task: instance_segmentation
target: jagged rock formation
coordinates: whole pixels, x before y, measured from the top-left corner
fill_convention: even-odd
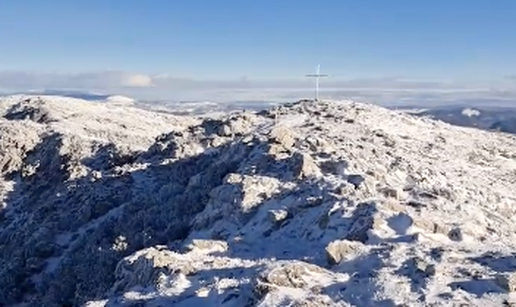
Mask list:
[[[257,113],[245,112],[209,119],[160,115],[128,107],[88,103],[72,99],[16,96],[0,100],[0,157],[2,210],[0,214],[0,304],[36,306],[399,306],[503,305],[515,288],[516,252],[514,217],[516,194],[515,138],[504,134],[457,127],[365,104],[350,102],[301,102]]]

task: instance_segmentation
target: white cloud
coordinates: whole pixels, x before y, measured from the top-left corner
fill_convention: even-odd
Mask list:
[[[307,78],[302,78],[286,80],[260,80],[244,77],[226,80],[198,80],[173,76],[169,74],[150,75],[138,73],[111,71],[72,73],[40,73],[17,71],[0,71],[0,88],[20,90],[26,90],[32,88],[65,88],[88,89],[117,89],[125,87],[136,88],[153,88],[170,90],[211,89],[254,89],[267,88],[271,89],[286,88],[299,89],[312,87],[313,81]],[[367,88],[386,89],[424,89],[437,88],[444,89],[457,87],[457,84],[429,81],[410,80],[392,77],[378,78],[346,80],[326,79],[320,82],[324,86],[330,88],[362,89]]]
[[[52,89],[57,90],[75,90],[111,94],[124,95],[138,99],[155,100],[195,101],[206,100],[218,102],[231,101],[290,101],[313,96],[313,80],[304,77],[288,80],[259,80],[249,77],[242,77],[231,80],[198,80],[165,74],[154,75],[119,71],[109,71],[74,73],[52,73],[13,71],[0,71],[0,90],[5,92]],[[493,82],[482,84],[413,80],[396,77],[372,78],[345,80],[330,77],[321,81],[321,94],[322,98],[341,99],[348,98],[386,104],[414,103],[421,104],[445,104],[466,101],[476,104],[478,103],[493,102],[497,104],[512,104],[516,99],[516,87],[509,76],[500,83]]]
[[[128,75],[123,75],[121,79],[121,85],[127,87],[150,87],[154,86],[153,82],[151,77],[146,75],[140,74],[126,74]]]
[[[125,87],[134,87],[143,88],[153,86],[152,78],[146,75],[133,73],[112,71],[98,72],[70,73],[55,73],[12,71],[0,71],[0,88],[8,90],[50,89],[59,88],[93,90],[104,90],[117,89]]]

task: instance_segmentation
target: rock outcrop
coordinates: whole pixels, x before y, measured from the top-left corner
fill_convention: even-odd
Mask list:
[[[129,106],[89,103],[69,98],[14,96],[0,99],[0,305],[53,306],[395,306],[435,306],[459,304],[502,306],[514,288],[516,237],[516,162],[507,154],[516,148],[515,138],[504,134],[463,128],[355,102],[299,102],[256,113],[244,112],[213,118],[182,117],[148,112]]]

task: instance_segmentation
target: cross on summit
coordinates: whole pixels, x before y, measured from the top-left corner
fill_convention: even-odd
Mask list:
[[[319,99],[319,78],[322,77],[328,77],[328,75],[326,74],[321,74],[320,71],[320,65],[317,65],[316,72],[315,74],[308,74],[305,76],[315,78],[315,101],[318,101]]]

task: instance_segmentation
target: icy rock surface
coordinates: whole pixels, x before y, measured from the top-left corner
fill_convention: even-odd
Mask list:
[[[459,127],[352,101],[318,102],[303,101],[257,113],[245,112],[214,118],[177,117],[140,110],[130,106],[103,105],[59,97],[12,96],[0,99],[0,200],[0,305],[17,306],[414,306],[500,306],[515,302],[516,240],[515,236],[516,162],[510,153],[516,150],[514,136]]]

